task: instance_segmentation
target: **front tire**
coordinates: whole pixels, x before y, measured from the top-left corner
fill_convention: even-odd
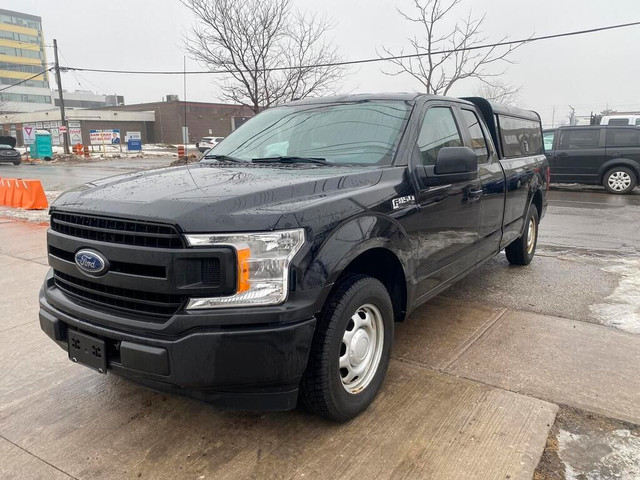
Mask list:
[[[333,421],[346,421],[353,418],[366,409],[376,396],[382,384],[389,365],[394,328],[393,306],[387,290],[379,280],[363,275],[351,275],[341,281],[328,299],[317,323],[306,372],[303,376],[300,387],[300,399],[303,406],[312,412]]]
[[[505,248],[506,257],[510,264],[517,265],[528,265],[534,257],[537,244],[539,217],[538,211],[535,205],[531,205],[526,218],[526,223],[524,232],[520,237]]]
[[[608,171],[607,171],[603,178],[603,185],[608,193],[617,194],[628,194],[633,190],[636,184],[636,175],[632,170],[626,167],[615,167]]]

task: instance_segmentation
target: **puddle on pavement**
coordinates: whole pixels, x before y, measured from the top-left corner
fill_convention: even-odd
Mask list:
[[[622,479],[640,479],[640,438],[626,429],[618,429],[608,432],[595,432],[595,434],[585,435],[576,434],[560,429],[557,437],[559,458],[565,464],[565,480],[597,480]]]
[[[590,306],[591,313],[600,323],[626,331],[640,334],[640,258],[625,260],[616,260],[614,264],[601,269],[606,272],[621,276],[618,285],[610,295],[604,298],[602,302]]]
[[[545,449],[534,475],[534,480],[636,480],[640,479],[640,427],[626,422],[619,421],[569,407],[561,407],[547,441]]]

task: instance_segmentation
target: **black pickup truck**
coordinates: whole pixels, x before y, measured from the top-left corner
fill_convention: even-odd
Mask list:
[[[504,249],[511,264],[528,265],[535,253],[539,221],[546,211],[549,171],[543,148],[540,119],[535,112],[497,105],[479,98],[458,99],[419,94],[377,94],[297,101],[262,112],[221,142],[196,164],[130,174],[90,183],[63,194],[52,206],[48,243],[49,271],[40,294],[40,327],[76,361],[104,373],[113,372],[156,389],[186,394],[232,409],[292,409],[299,402],[315,413],[339,421],[354,417],[372,402],[383,382],[392,350],[394,323]]]

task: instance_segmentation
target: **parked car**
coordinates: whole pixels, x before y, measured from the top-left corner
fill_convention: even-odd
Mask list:
[[[0,163],[12,163],[15,165],[19,165],[21,162],[21,154],[15,149],[16,143],[16,138],[9,136],[0,136]]]
[[[628,115],[606,115],[602,117],[600,121],[600,125],[619,126],[640,126],[640,115],[626,114]]]
[[[640,176],[640,127],[630,126],[578,126],[576,127],[562,127],[552,130],[545,130],[543,134],[546,152],[550,165],[552,182],[564,183],[602,184],[609,193],[620,194],[630,193],[638,183]],[[548,144],[551,148],[547,149]]]
[[[48,243],[50,269],[40,293],[40,327],[76,361],[104,373],[112,372],[158,389],[189,395],[233,409],[284,410],[294,408],[299,398],[310,411],[340,422],[354,417],[372,402],[383,382],[390,361],[395,323],[403,321],[412,311],[504,249],[509,263],[526,266],[535,255],[539,222],[547,208],[548,164],[543,150],[540,117],[534,112],[494,104],[479,98],[460,99],[418,94],[377,94],[301,100],[263,111],[236,130],[197,164],[105,179],[61,195],[52,206]]]
[[[196,143],[196,146],[200,152],[205,152],[215,146],[222,141],[224,137],[203,137],[200,142]]]

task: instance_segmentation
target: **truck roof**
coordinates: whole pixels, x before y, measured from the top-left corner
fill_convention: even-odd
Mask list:
[[[419,98],[424,97],[449,100],[461,103],[461,99],[452,97],[446,97],[438,95],[434,95],[417,92],[385,92],[383,93],[372,93],[350,94],[302,99],[289,102],[285,105],[325,104],[326,103],[342,103],[364,101],[382,101],[386,100],[399,101],[413,101]]]

